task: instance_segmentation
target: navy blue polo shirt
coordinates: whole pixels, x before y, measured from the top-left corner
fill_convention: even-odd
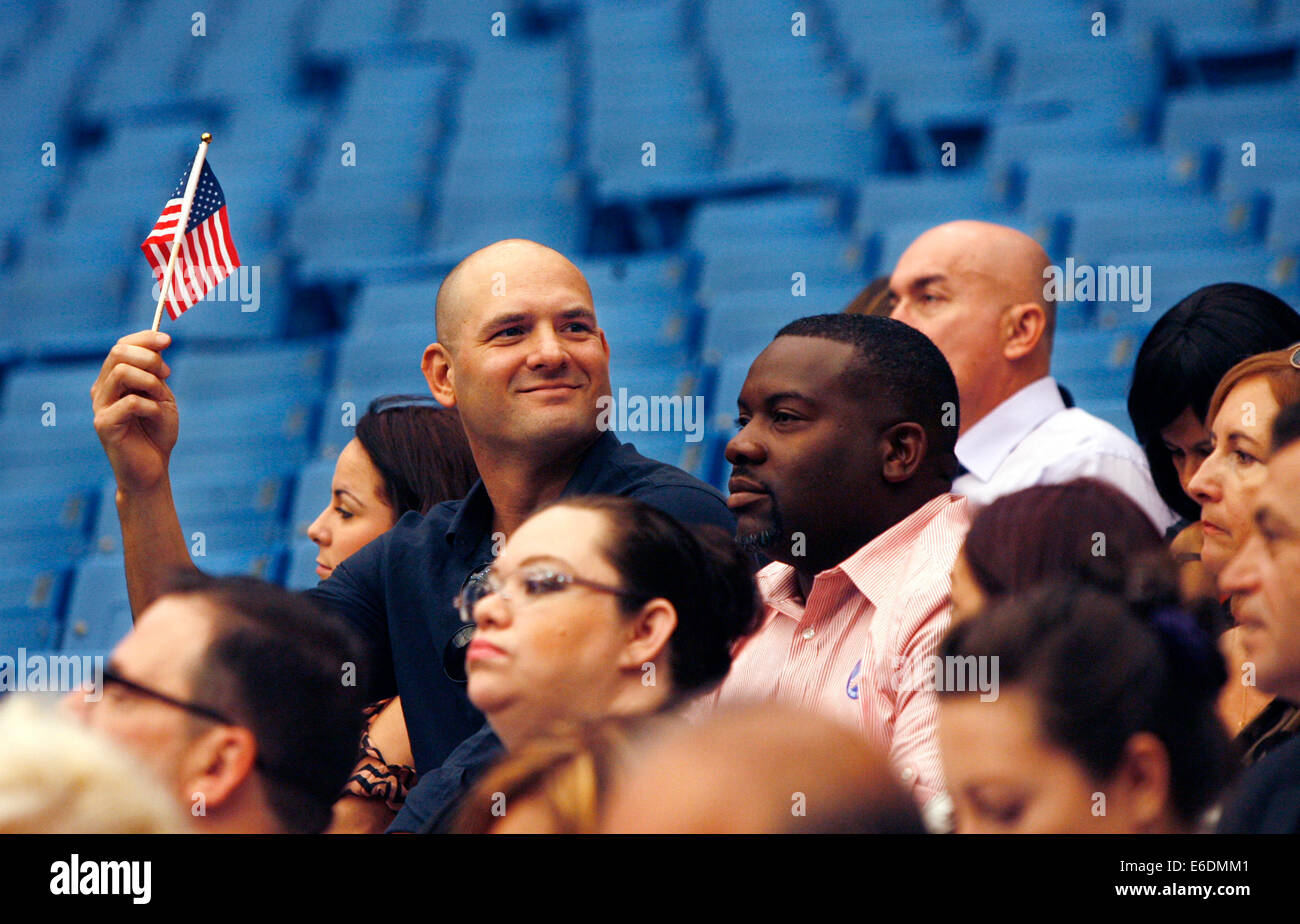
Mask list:
[[[339,564],[328,579],[306,593],[344,618],[370,648],[371,660],[357,682],[374,701],[400,693],[417,771],[422,774],[440,765],[459,744],[483,726],[483,716],[467,699],[465,684],[448,678],[443,666],[444,653],[453,635],[463,627],[453,603],[469,575],[492,560],[493,507],[481,479],[463,499],[437,505],[426,516],[407,512],[392,529]],[[584,454],[561,495],[615,495],[637,498],[689,524],[713,524],[734,533],[735,522],[718,490],[672,466],[646,458],[606,430]]]

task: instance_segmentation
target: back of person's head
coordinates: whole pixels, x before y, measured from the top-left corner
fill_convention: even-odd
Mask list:
[[[547,733],[530,738],[515,748],[485,774],[461,803],[453,829],[457,833],[529,833],[580,834],[595,833],[617,764],[627,750],[632,736],[644,718],[608,718],[587,724],[561,723]]]
[[[132,834],[185,833],[189,830],[184,813],[170,792],[146,768],[111,741],[39,704],[36,700],[12,696],[0,705],[0,834]]]
[[[1300,340],[1300,315],[1277,296],[1253,286],[1236,283],[1221,283],[1200,288],[1176,304],[1155,323],[1138,352],[1127,404],[1137,437],[1147,455],[1154,480],[1164,502],[1188,520],[1199,520],[1199,506],[1183,491],[1160,433],[1189,408],[1197,420],[1207,424],[1210,401],[1218,382],[1233,365],[1250,356],[1281,348]]]
[[[1091,478],[1080,478],[1065,483],[1033,486],[998,498],[977,513],[962,548],[966,564],[984,597],[995,598],[1024,591],[1049,578],[1082,580],[1115,592],[1123,592],[1128,568],[1142,555],[1162,548],[1162,536],[1141,508],[1129,497],[1110,484]]]
[[[1127,595],[1108,593],[1087,584],[1053,580],[1002,601],[977,618],[954,625],[939,647],[943,659],[984,659],[996,667],[1001,700],[1014,690],[1027,691],[1034,702],[1039,736],[1072,756],[1094,783],[1103,784],[1114,780],[1133,736],[1148,732],[1160,741],[1168,761],[1167,808],[1172,819],[1182,828],[1194,828],[1230,779],[1237,761],[1216,708],[1216,699],[1228,676],[1223,658],[1212,635],[1206,630],[1208,603],[1193,611],[1179,602],[1173,570],[1152,558],[1149,566],[1134,570]],[[957,690],[938,690],[943,702],[973,694]]]
[[[457,411],[439,406],[430,396],[390,395],[373,400],[366,413],[356,422],[355,435],[381,476],[395,521],[410,510],[425,514],[438,503],[463,497],[478,479],[477,469]]]
[[[1300,343],[1285,348],[1251,356],[1234,365],[1224,375],[1214,390],[1208,409],[1207,423],[1217,417],[1231,391],[1245,380],[1261,376],[1266,382],[1280,409],[1300,401]]]
[[[1272,449],[1274,453],[1290,446],[1300,440],[1300,402],[1285,405],[1275,419],[1272,434]]]
[[[910,421],[918,424],[926,431],[928,446],[927,458],[942,461],[941,471],[949,478],[955,466],[955,446],[960,424],[958,388],[952,370],[944,356],[928,337],[906,324],[886,317],[846,314],[825,314],[796,319],[778,331],[777,336],[821,338],[853,346],[857,354],[857,362],[846,372],[852,392],[860,395],[864,403],[886,403],[895,410],[899,422]]]
[[[886,275],[877,277],[855,296],[842,311],[847,314],[888,317],[893,307],[893,302],[889,287],[890,277]]]
[[[632,498],[608,496],[565,497],[552,504],[603,513],[607,526],[603,539],[603,555],[620,575],[625,595],[619,604],[630,613],[652,599],[664,598],[675,608],[677,624],[670,641],[669,665],[675,697],[691,696],[717,685],[730,671],[732,645],[757,629],[761,614],[757,588],[751,573],[752,561],[723,529],[709,526],[687,527],[656,507]]]
[[[842,834],[925,833],[918,808],[895,780],[886,757],[872,749],[856,730],[821,715],[782,704],[766,703],[724,708],[699,723],[666,728],[636,744],[618,772],[601,826],[608,833],[835,833]]]
[[[189,572],[174,579],[167,594],[202,598],[213,613],[213,637],[194,673],[193,699],[249,728],[256,741],[257,759],[271,810],[286,833],[320,833],[329,823],[333,806],[356,761],[365,705],[357,686],[347,682],[350,664],[356,677],[364,673],[357,644],[339,622],[318,609],[307,597],[251,577],[215,577]]]

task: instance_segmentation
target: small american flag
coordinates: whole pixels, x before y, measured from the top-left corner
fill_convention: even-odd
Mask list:
[[[205,159],[196,189],[185,234],[178,253],[166,306],[170,317],[175,320],[240,265],[239,257],[230,235],[225,199],[220,185]],[[185,172],[158,220],[141,247],[157,281],[162,284],[181,211],[191,166]]]

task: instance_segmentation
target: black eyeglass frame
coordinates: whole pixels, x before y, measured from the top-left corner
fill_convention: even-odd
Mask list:
[[[160,702],[223,725],[242,725],[220,712],[204,705],[184,701],[166,694],[123,676],[114,669],[106,666],[101,673],[104,684],[115,683],[139,695]]]

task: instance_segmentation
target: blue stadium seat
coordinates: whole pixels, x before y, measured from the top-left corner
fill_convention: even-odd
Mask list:
[[[302,467],[299,471],[289,518],[290,540],[299,545],[305,540],[307,529],[331,500],[331,487],[336,458],[321,458]]]
[[[349,317],[349,329],[354,332],[383,329],[390,326],[425,324],[432,332],[436,297],[443,273],[434,279],[385,283],[366,284],[357,295]]]
[[[311,401],[319,394],[329,365],[329,349],[318,343],[289,342],[266,346],[244,346],[237,349],[204,349],[187,347],[187,333],[175,329],[172,333],[176,347],[164,354],[172,373],[166,382],[176,396],[182,417],[182,428],[186,426],[191,409],[194,405],[228,401],[237,397],[242,401],[283,400],[286,395],[295,395]],[[177,325],[185,323],[188,313]]]
[[[59,621],[69,576],[65,569],[48,569],[36,571],[30,569],[25,571],[0,571],[0,654],[13,656],[19,646],[32,651],[48,650],[57,647]]]
[[[7,417],[29,416],[39,418],[50,412],[46,402],[53,404],[56,422],[88,426],[92,420],[90,390],[103,364],[101,360],[65,364],[33,364],[21,365],[8,372],[4,379],[3,400],[0,404],[0,416]]]
[[[371,392],[376,379],[403,382],[403,387],[391,390],[406,393],[423,393],[428,389],[420,369],[422,357],[426,347],[437,339],[433,324],[423,323],[390,326],[380,330],[351,332],[340,341],[334,382],[335,388],[363,388]]]
[[[1151,310],[1146,315],[1136,316],[1126,310],[1117,317],[1103,315],[1098,322],[1102,324],[1132,324],[1148,327],[1162,314],[1183,298],[1205,285],[1223,282],[1241,282],[1269,290],[1294,301],[1297,283],[1295,263],[1275,256],[1260,248],[1240,249],[1181,249],[1164,251],[1138,250],[1112,254],[1111,261],[1121,266],[1152,266]]]
[[[1300,214],[1300,182],[1292,182],[1274,188],[1272,195],[1268,223],[1265,238],[1266,245],[1272,250],[1286,253],[1290,258],[1291,277],[1294,277],[1295,257],[1300,254],[1300,224],[1295,217]]]
[[[77,567],[60,647],[65,651],[101,651],[113,648],[131,629],[132,620],[123,564],[119,556],[92,556]]]
[[[1160,143],[1168,151],[1197,153],[1206,144],[1212,144],[1226,137],[1246,134],[1260,131],[1290,130],[1300,128],[1300,108],[1295,105],[1297,89],[1294,83],[1288,86],[1245,87],[1216,91],[1197,90],[1168,96],[1161,129]]]
[[[286,571],[284,585],[291,590],[305,590],[315,587],[320,580],[315,570],[315,561],[320,549],[309,540],[299,540],[292,545],[289,555],[289,561]]]
[[[63,631],[61,650],[65,652],[97,653],[111,650],[132,628],[132,619],[122,560],[118,555],[97,555],[86,558],[77,568]],[[205,571],[212,574],[246,574],[273,581],[280,579],[284,554],[282,549],[237,550],[194,560]]]
[[[838,296],[845,289],[859,290],[868,281],[861,271],[862,251],[838,236],[788,237],[769,235],[759,239],[710,242],[700,247],[704,260],[696,296],[707,308],[719,298],[744,293],[755,299],[799,303],[805,300],[815,306],[808,313],[841,309],[844,302],[828,306],[825,299]],[[805,295],[796,294],[800,286]]]
[[[976,172],[965,172],[951,175],[929,174],[918,176],[880,176],[871,178],[858,187],[856,215],[853,226],[853,239],[864,245],[872,235],[885,231],[902,220],[915,224],[935,225],[956,219],[1005,220],[1008,213],[989,196],[988,182],[983,174]],[[892,262],[888,268],[877,269],[878,274],[892,269]]]
[[[1226,229],[1227,221],[1223,210],[1212,201],[1188,201],[1141,197],[1097,203],[1086,203],[1073,206],[1069,212],[1071,223],[1069,252],[1077,261],[1087,263],[1107,263],[1113,254],[1138,249],[1160,250],[1173,248],[1230,251],[1243,242],[1234,241]]]
[[[1132,364],[1144,335],[1144,331],[1121,328],[1112,331],[1058,332],[1054,342],[1052,365],[1052,374],[1068,388],[1075,378],[1105,374],[1127,375],[1131,372]]]

